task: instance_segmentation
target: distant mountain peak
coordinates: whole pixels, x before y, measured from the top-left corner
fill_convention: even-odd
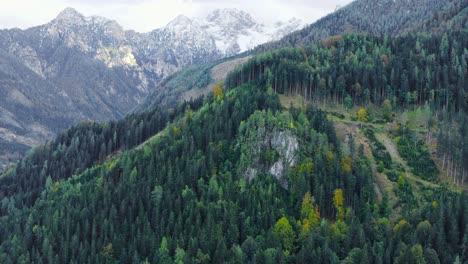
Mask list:
[[[188,26],[192,24],[193,24],[194,21],[190,18],[184,15],[178,15],[178,16],[169,22],[166,27],[170,27],[169,28],[176,26]]]
[[[75,9],[70,7],[68,7],[63,10],[63,11],[59,13],[55,20],[56,21],[62,21],[66,22],[69,24],[82,24],[86,22],[85,19],[85,17]]]
[[[231,17],[239,19],[244,19],[246,18],[253,21],[253,19],[250,14],[242,10],[235,8],[225,8],[223,9],[216,9],[209,13],[207,17],[208,20],[215,20],[220,18],[222,19],[226,19],[226,17]]]
[[[219,24],[217,25],[228,27],[236,26],[240,24],[246,27],[250,27],[258,23],[254,20],[250,14],[242,10],[237,9],[233,8],[228,8],[224,9],[216,9],[207,15],[205,19],[209,22]]]
[[[36,79],[28,82],[22,75],[18,75],[28,86],[22,87],[20,92],[27,95],[39,89],[28,89],[35,86],[38,80],[45,80],[42,84],[43,99],[47,96],[56,97],[53,91],[59,89],[70,98],[69,103],[78,109],[70,113],[65,106],[58,108],[70,117],[68,123],[85,118],[104,120],[119,118],[137,104],[152,90],[157,89],[163,79],[184,67],[196,64],[207,63],[251,49],[257,45],[275,39],[297,29],[285,22],[280,26],[258,23],[247,12],[237,9],[217,9],[200,18],[181,15],[177,16],[164,27],[145,33],[126,31],[114,20],[98,16],[88,16],[79,12],[73,8],[66,8],[58,14],[56,18],[48,23],[25,30],[8,30],[0,31],[0,52],[4,50],[11,54],[11,61],[25,65],[21,69],[34,75]],[[18,93],[15,96],[26,102]],[[0,111],[4,106],[0,99]],[[57,97],[60,102],[66,101]]]

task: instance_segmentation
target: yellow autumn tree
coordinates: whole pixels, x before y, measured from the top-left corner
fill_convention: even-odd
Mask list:
[[[394,226],[393,231],[393,235],[395,236],[407,234],[410,231],[411,227],[411,225],[404,219],[402,219]]]
[[[336,189],[334,193],[333,202],[335,207],[337,211],[337,216],[338,220],[344,221],[345,217],[344,202],[343,193],[342,189]]]
[[[336,239],[341,240],[345,238],[348,231],[348,228],[345,222],[345,215],[344,200],[343,193],[342,189],[336,189],[334,193],[333,202],[335,207],[337,211],[337,220],[331,227],[332,232]]]
[[[358,111],[357,116],[357,118],[360,123],[361,121],[361,129],[362,127],[362,123],[364,123],[368,122],[369,118],[368,114],[366,110],[367,109],[362,108]]]
[[[329,165],[331,165],[333,161],[334,157],[334,155],[332,151],[327,151],[326,154],[326,158]]]
[[[215,99],[219,99],[223,97],[224,92],[223,91],[223,84],[220,80],[220,82],[218,82],[218,84],[213,87],[213,91],[214,97]]]
[[[343,158],[341,162],[342,164],[343,171],[346,173],[349,173],[351,171],[352,165],[352,158],[348,156],[344,158]]]
[[[333,237],[337,240],[344,240],[348,231],[348,227],[345,222],[341,220],[337,220],[334,224],[331,225],[331,229]]]
[[[313,211],[314,207],[312,203],[312,198],[310,192],[307,192],[304,196],[302,201],[301,210],[301,219],[307,218],[312,211]]]
[[[299,173],[301,174],[305,172],[305,173],[312,174],[313,172],[314,163],[313,163],[312,159],[307,159],[307,160],[299,165]]]
[[[52,186],[51,190],[53,193],[57,192],[60,188],[61,185],[59,181],[58,181]]]
[[[303,238],[307,236],[310,232],[312,228],[318,226],[320,222],[320,213],[317,206],[314,205],[312,199],[310,192],[308,192],[304,195],[301,208],[301,218],[302,219],[297,222],[300,229],[300,237]]]
[[[102,254],[108,261],[113,259],[114,257],[113,251],[113,247],[112,243],[108,243],[108,244],[104,246],[102,250]]]
[[[278,238],[281,242],[283,246],[283,249],[286,255],[289,255],[292,249],[295,238],[295,234],[289,221],[284,215],[282,218],[278,220],[276,224],[274,226],[274,233]]]

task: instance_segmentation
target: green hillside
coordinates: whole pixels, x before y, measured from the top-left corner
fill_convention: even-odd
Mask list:
[[[440,161],[440,165],[445,172],[446,176],[458,185],[466,184],[468,168],[468,134],[466,129],[468,108],[468,51],[466,47],[468,36],[466,31],[446,33],[442,35],[417,34],[394,38],[352,34],[325,39],[321,44],[302,48],[286,48],[258,55],[230,75],[225,82],[228,87],[233,87],[256,80],[263,80],[273,91],[291,97],[299,96],[302,101],[307,102],[324,109],[342,106],[339,110],[347,115],[354,111],[353,115],[348,117],[348,121],[359,121],[356,115],[359,109],[365,109],[368,116],[365,121],[386,127],[386,131],[400,136],[398,145],[403,157],[407,157],[410,164],[418,175],[424,178],[437,179],[438,171],[428,157],[428,151],[424,149],[424,143],[437,142],[432,151]],[[337,113],[339,118],[343,113]]]
[[[209,96],[169,109],[156,108],[150,111],[131,115],[120,121],[102,124],[85,122],[62,133],[56,140],[33,150],[19,163],[0,177],[0,263],[456,263],[467,259],[467,195],[463,190],[467,152],[466,102],[458,97],[466,95],[468,34],[455,31],[442,36],[421,35],[396,38],[347,35],[311,47],[283,49],[256,56],[230,75],[222,88],[218,87]],[[449,148],[432,147],[428,135],[440,142],[459,142]],[[451,124],[451,134],[439,130]],[[196,71],[196,76],[206,76],[206,71]]]

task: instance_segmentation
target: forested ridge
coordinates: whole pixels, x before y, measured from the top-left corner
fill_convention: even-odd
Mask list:
[[[446,175],[459,184],[465,183],[468,176],[468,134],[466,129],[468,108],[468,52],[467,48],[468,36],[467,31],[453,31],[441,35],[419,34],[393,38],[354,34],[340,35],[323,40],[321,44],[307,47],[287,48],[261,54],[255,57],[228,77],[225,85],[232,87],[258,79],[265,79],[275,92],[292,96],[300,96],[316,105],[338,104],[355,105],[363,107],[371,105],[383,106],[386,100],[392,109],[409,110],[424,106],[430,108],[434,114],[425,128],[439,140],[438,154],[443,166],[450,170]],[[431,129],[434,125],[439,129]]]
[[[322,44],[304,47],[279,49],[256,56],[237,71],[232,73],[226,82],[229,88],[259,78],[269,78],[273,89],[277,92],[292,95],[301,95],[306,99],[317,103],[323,101],[343,104],[348,95],[355,104],[381,103],[387,98],[395,105],[408,107],[414,104],[420,105],[428,102],[437,109],[447,109],[451,111],[468,111],[468,95],[465,90],[468,84],[467,72],[468,51],[465,46],[468,41],[468,33],[464,31],[456,31],[441,35],[418,34],[394,38],[354,34],[340,35],[322,40]]]
[[[54,141],[33,150],[19,163],[1,176],[0,263],[462,263],[467,260],[467,193],[439,180],[439,170],[420,135],[402,123],[394,130],[396,147],[412,172],[405,172],[377,136],[379,122],[389,122],[400,109],[412,110],[422,106],[436,116],[438,142],[450,142],[450,147],[442,146],[438,154],[452,167],[466,167],[466,125],[467,36],[465,32],[449,32],[440,36],[416,35],[394,38],[351,34],[325,40],[322,44],[301,48],[289,48],[258,55],[229,76],[224,85],[218,84],[210,96],[166,110],[157,108],[151,111],[131,115],[121,121],[101,124],[85,122],[64,132]],[[361,107],[351,126],[359,121],[372,154],[366,154],[365,143],[349,134],[344,141],[338,134],[330,114],[319,108],[331,104]],[[370,104],[390,110],[379,119],[371,116]],[[295,98],[301,103],[287,106],[280,100],[280,95]],[[463,187],[463,172],[455,169],[452,173]],[[380,189],[382,176],[388,178],[390,188]]]
[[[159,108],[140,114],[133,114],[120,121],[115,121],[107,123],[100,123],[92,121],[85,121],[59,134],[56,139],[33,149],[15,166],[6,171],[0,179],[0,198],[2,202],[1,215],[7,214],[12,208],[20,208],[33,205],[47,183],[69,178],[96,164],[102,163],[111,155],[133,148],[164,128],[171,121],[183,114],[187,107],[196,109],[202,105],[202,99],[193,102],[181,104],[178,108],[165,110]]]
[[[464,0],[414,0],[410,1],[402,0],[356,0],[351,3],[320,19],[301,30],[296,31],[282,38],[281,40],[260,45],[254,49],[254,53],[259,53],[280,48],[311,45],[320,42],[322,39],[341,34],[352,33],[350,32],[358,33],[371,34],[377,36],[389,35],[390,36],[400,36],[410,33],[425,32],[436,33],[440,34],[448,30],[462,30],[467,28],[467,22],[468,1]]]

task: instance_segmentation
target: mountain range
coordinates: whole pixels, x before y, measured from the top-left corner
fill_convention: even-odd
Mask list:
[[[337,7],[334,12],[303,28],[286,35],[281,39],[256,46],[251,52],[244,52],[236,57],[246,57],[250,55],[281,48],[288,48],[298,46],[308,46],[321,42],[327,45],[339,39],[343,34],[354,33],[377,35],[400,36],[421,32],[432,33],[443,32],[447,30],[461,30],[468,27],[468,1],[452,0],[416,0],[412,1],[402,0],[356,0],[343,7]],[[226,61],[219,61],[214,63],[185,69],[172,75],[161,84],[161,89],[154,90],[136,110],[138,111],[147,110],[162,103],[173,107],[182,101],[192,98],[187,95],[202,95],[207,89],[210,74],[206,74],[207,70]],[[232,62],[238,62],[237,58],[232,58]]]
[[[148,109],[163,102],[174,107],[179,102],[205,94],[216,79],[209,71],[230,56],[245,57],[250,54],[283,47],[309,45],[329,37],[349,32],[396,35],[401,35],[419,31],[434,32],[467,27],[467,2],[456,0],[434,1],[418,0],[409,2],[405,0],[357,0],[310,25],[300,30],[305,25],[298,19],[266,25],[258,22],[249,14],[238,9],[217,9],[202,18],[177,17],[162,28],[143,33],[123,29],[117,22],[100,17],[86,17],[69,7],[49,23],[24,30],[16,29],[0,30],[0,91],[7,96],[0,97],[0,170],[7,164],[15,161],[33,146],[52,138],[60,131],[81,120],[95,120],[102,121],[122,118],[126,113]],[[226,71],[235,67],[236,62],[228,67],[217,67]],[[192,64],[195,68],[184,68]],[[179,69],[186,69],[179,74]]]
[[[198,41],[219,32],[220,21],[211,23],[227,11],[216,11],[204,19],[179,17],[163,29],[144,34],[118,30],[112,22],[96,17],[86,18],[70,8],[49,24],[34,29],[5,31],[1,43],[6,47],[31,47],[27,53],[12,54],[15,49],[0,48],[0,66],[1,112],[4,125],[0,149],[16,141],[19,161],[0,173],[0,263],[201,263],[320,263],[341,264],[465,263],[468,259],[468,128],[468,41],[466,0],[357,0],[308,27],[250,51],[247,37],[237,38],[237,46],[224,42],[234,25],[227,22],[223,39],[209,41],[216,53],[212,58],[187,59],[199,50]],[[53,136],[53,132],[80,118],[85,119]],[[180,70],[157,73],[163,64]],[[250,27],[249,34],[274,35]],[[174,41],[151,51],[161,39]],[[20,159],[28,144],[39,144]],[[95,121],[86,116],[105,119],[107,114],[117,120]],[[186,54],[172,54],[166,51],[180,49]],[[55,138],[42,144],[36,138]],[[13,40],[13,34],[20,34],[22,41]],[[242,21],[250,20],[246,15],[239,15]]]
[[[0,100],[0,161],[14,160],[31,147],[52,138],[58,132],[81,120],[94,120],[103,121],[121,118],[144,100],[149,93],[156,90],[161,80],[184,67],[196,64],[207,63],[251,49],[264,42],[275,40],[303,26],[302,22],[296,19],[267,26],[258,22],[247,13],[236,9],[216,9],[203,18],[190,18],[182,15],[177,17],[162,28],[146,33],[125,30],[115,21],[96,16],[86,17],[72,8],[67,8],[49,23],[24,30],[14,29],[0,31],[0,92],[5,95]]]
[[[229,73],[224,83],[214,87],[210,95],[169,108],[163,105],[110,122],[83,122],[63,132],[52,142],[39,146],[0,176],[0,263],[6,263],[285,263],[463,263],[467,258],[466,250],[468,199],[466,191],[466,166],[468,158],[467,104],[462,100],[465,93],[468,55],[466,48],[468,37],[467,31],[450,31],[443,34],[419,34],[400,37],[387,37],[346,34],[324,44],[276,50],[254,56]],[[192,91],[192,76],[217,76],[234,61],[227,60],[219,64],[182,70],[165,83],[163,87]],[[450,90],[439,91],[442,85]],[[452,78],[432,78],[445,75]]]

